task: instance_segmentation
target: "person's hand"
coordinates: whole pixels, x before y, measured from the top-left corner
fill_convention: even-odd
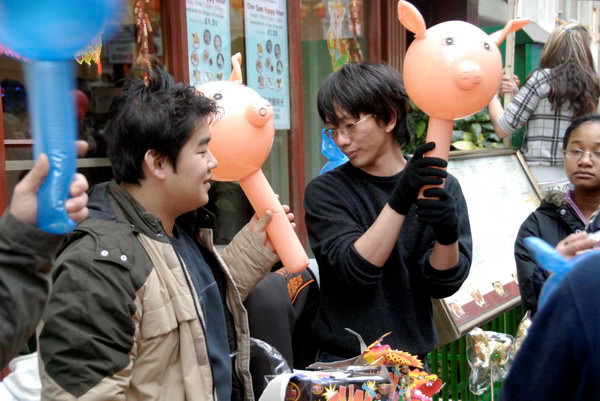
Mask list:
[[[272,219],[272,212],[268,209],[260,219],[255,213],[252,217],[249,223],[249,227],[250,231],[254,233],[257,238],[264,244],[266,249],[270,250],[272,252],[276,252],[266,232],[266,228]],[[295,217],[293,213],[290,212],[290,207],[287,205],[282,205],[288,219],[291,223],[292,227],[296,226],[293,221]]]
[[[413,156],[405,167],[400,176],[397,183],[388,200],[389,206],[400,214],[406,215],[417,198],[420,190],[424,185],[439,185],[443,184],[443,179],[447,177],[447,171],[441,168],[447,167],[447,161],[440,158],[430,157],[422,157],[425,153],[435,148],[435,142],[429,142],[418,147],[415,151]]]
[[[512,78],[505,75],[503,75],[501,81],[499,92],[498,93],[500,97],[507,93],[513,96],[517,94],[519,89],[520,82],[519,78],[514,74]]]
[[[557,244],[556,249],[560,254],[566,258],[571,258],[575,256],[580,253],[588,251],[600,246],[600,243],[596,240],[589,237],[587,232],[582,231],[582,232],[571,234],[562,240]]]
[[[419,222],[430,225],[434,232],[437,242],[443,245],[449,245],[456,242],[459,236],[458,219],[454,198],[444,188],[429,188],[424,191],[423,195],[429,198],[438,198],[436,199],[419,199],[415,202],[417,207],[416,212]]]
[[[37,193],[48,173],[49,169],[49,162],[46,154],[41,154],[29,173],[15,186],[9,210],[12,215],[23,222],[33,225],[36,225],[38,203],[37,198]],[[70,191],[71,197],[65,203],[65,208],[70,218],[77,222],[84,220],[88,214],[88,210],[86,206],[88,198],[86,192],[89,187],[87,180],[83,175],[77,173],[74,178],[70,186]],[[83,155],[87,151],[88,145],[85,141],[77,141],[78,154]]]

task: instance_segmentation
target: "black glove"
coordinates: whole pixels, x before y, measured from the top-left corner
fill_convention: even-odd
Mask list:
[[[423,154],[435,148],[435,142],[429,142],[418,147],[415,151],[413,156],[407,164],[401,174],[395,187],[388,200],[390,207],[400,214],[406,215],[415,201],[421,188],[425,185],[439,185],[443,184],[443,178],[447,177],[447,171],[439,168],[447,167],[447,161],[440,158],[430,157],[423,157]]]
[[[417,199],[416,204],[417,208],[416,212],[419,222],[430,225],[434,232],[437,242],[443,245],[450,245],[457,241],[459,236],[458,219],[454,198],[444,188],[430,188],[424,191],[423,195],[429,198],[439,198],[437,199]]]

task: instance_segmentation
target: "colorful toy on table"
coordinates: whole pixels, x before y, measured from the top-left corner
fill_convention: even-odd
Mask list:
[[[489,331],[484,331],[479,328],[475,328],[467,334],[467,360],[471,369],[471,373],[469,379],[469,388],[471,392],[477,395],[481,395],[493,387],[494,382],[502,381],[504,379],[512,361],[512,348],[514,344],[514,339],[511,335]],[[491,390],[491,399],[494,400],[494,392]]]
[[[403,75],[406,92],[412,101],[422,110],[430,116],[426,138],[426,142],[436,142],[436,147],[426,156],[448,159],[453,124],[453,120],[466,117],[480,110],[488,104],[499,89],[502,73],[502,61],[498,46],[509,33],[520,29],[531,20],[526,19],[512,20],[507,23],[504,29],[489,35],[474,25],[461,21],[447,21],[427,29],[423,18],[417,9],[409,2],[401,0],[398,4],[398,17],[401,24],[408,30],[416,34],[414,40],[406,51],[403,67]]]
[[[338,167],[339,166],[345,163],[349,160],[348,158],[328,135],[325,133],[326,129],[322,129],[321,132],[322,141],[321,142],[321,153],[329,160],[321,169],[319,174],[323,174]]]
[[[116,16],[122,5],[122,0],[91,0],[87,1],[73,0],[38,0],[34,1],[12,0],[0,0],[0,42],[29,61],[25,63],[26,80],[28,87],[28,103],[34,141],[34,152],[36,159],[41,152],[48,156],[50,164],[49,174],[39,192],[38,225],[42,230],[52,233],[67,233],[75,227],[75,223],[69,218],[64,206],[76,168],[76,153],[75,142],[77,135],[74,100],[72,92],[75,88],[75,76],[73,57],[102,33],[108,20]]]
[[[274,140],[274,132],[273,109],[270,103],[252,89],[242,84],[242,78],[240,64],[242,56],[238,53],[232,57],[233,70],[230,81],[216,81],[201,85],[198,90],[215,100],[221,109],[221,117],[210,126],[212,138],[208,148],[216,158],[219,166],[212,170],[213,178],[218,181],[239,181],[241,187],[259,217],[263,216],[267,210],[271,210],[274,216],[266,229],[268,235],[283,264],[290,273],[302,270],[308,266],[309,260],[280,203],[260,168],[268,156]]]

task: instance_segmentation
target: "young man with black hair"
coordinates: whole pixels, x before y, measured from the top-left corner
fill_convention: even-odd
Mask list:
[[[264,229],[270,218],[253,219],[219,255],[212,245],[212,216],[200,208],[208,202],[211,173],[218,163],[207,148],[210,138],[209,126],[217,116],[217,104],[189,86],[177,83],[161,68],[153,70],[148,86],[141,80],[129,81],[111,104],[105,135],[116,181],[94,187],[90,196],[90,217],[79,226],[57,259],[52,293],[39,335],[43,400],[162,400],[166,401],[215,400],[253,400],[249,365],[249,328],[243,300],[277,260]]]
[[[350,160],[336,169],[313,180],[307,187],[305,197],[306,221],[311,246],[317,260],[321,279],[320,306],[312,329],[320,344],[320,360],[325,361],[351,357],[360,353],[359,342],[345,327],[359,333],[368,345],[387,332],[393,332],[384,340],[393,347],[422,356],[436,347],[437,337],[434,325],[431,298],[444,298],[456,292],[468,275],[472,250],[470,228],[466,204],[458,181],[439,167],[446,167],[447,161],[423,155],[435,146],[432,142],[419,147],[412,158],[404,158],[401,148],[410,138],[406,123],[407,101],[400,74],[389,66],[365,63],[346,65],[326,79],[319,90],[318,107],[321,118],[330,127],[328,133]],[[424,194],[432,199],[416,199],[423,185],[440,185],[444,180],[444,187],[427,189]]]

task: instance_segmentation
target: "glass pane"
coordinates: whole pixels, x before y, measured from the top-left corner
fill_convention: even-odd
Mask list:
[[[324,125],[318,114],[316,103],[317,94],[320,85],[327,76],[348,62],[358,62],[366,59],[367,55],[366,42],[366,34],[367,30],[364,5],[362,0],[331,0],[327,1],[301,0],[303,79],[303,85],[305,116],[305,179],[307,183],[318,175],[326,160],[320,153],[321,138],[320,132]]]
[[[107,120],[107,112],[114,96],[118,94],[125,78],[139,75],[137,61],[139,46],[137,39],[136,23],[133,13],[134,0],[129,0],[125,19],[120,23],[116,34],[109,40],[103,40],[99,63],[92,61],[79,63],[73,58],[77,80],[74,95],[78,124],[79,138],[87,141],[91,145],[85,161],[87,167],[78,169],[88,178],[90,185],[112,179],[112,173],[106,158],[106,145],[102,134]],[[30,141],[31,135],[27,103],[27,89],[22,65],[19,60],[3,55],[0,59],[0,81],[4,112],[3,121],[5,140],[25,139]],[[21,145],[7,144],[6,148],[8,191],[10,196],[13,188],[20,178],[31,166],[32,153],[30,145]],[[163,64],[164,46],[162,38],[161,7],[161,0],[150,0],[143,3],[152,28],[149,34],[149,52],[153,62]]]

